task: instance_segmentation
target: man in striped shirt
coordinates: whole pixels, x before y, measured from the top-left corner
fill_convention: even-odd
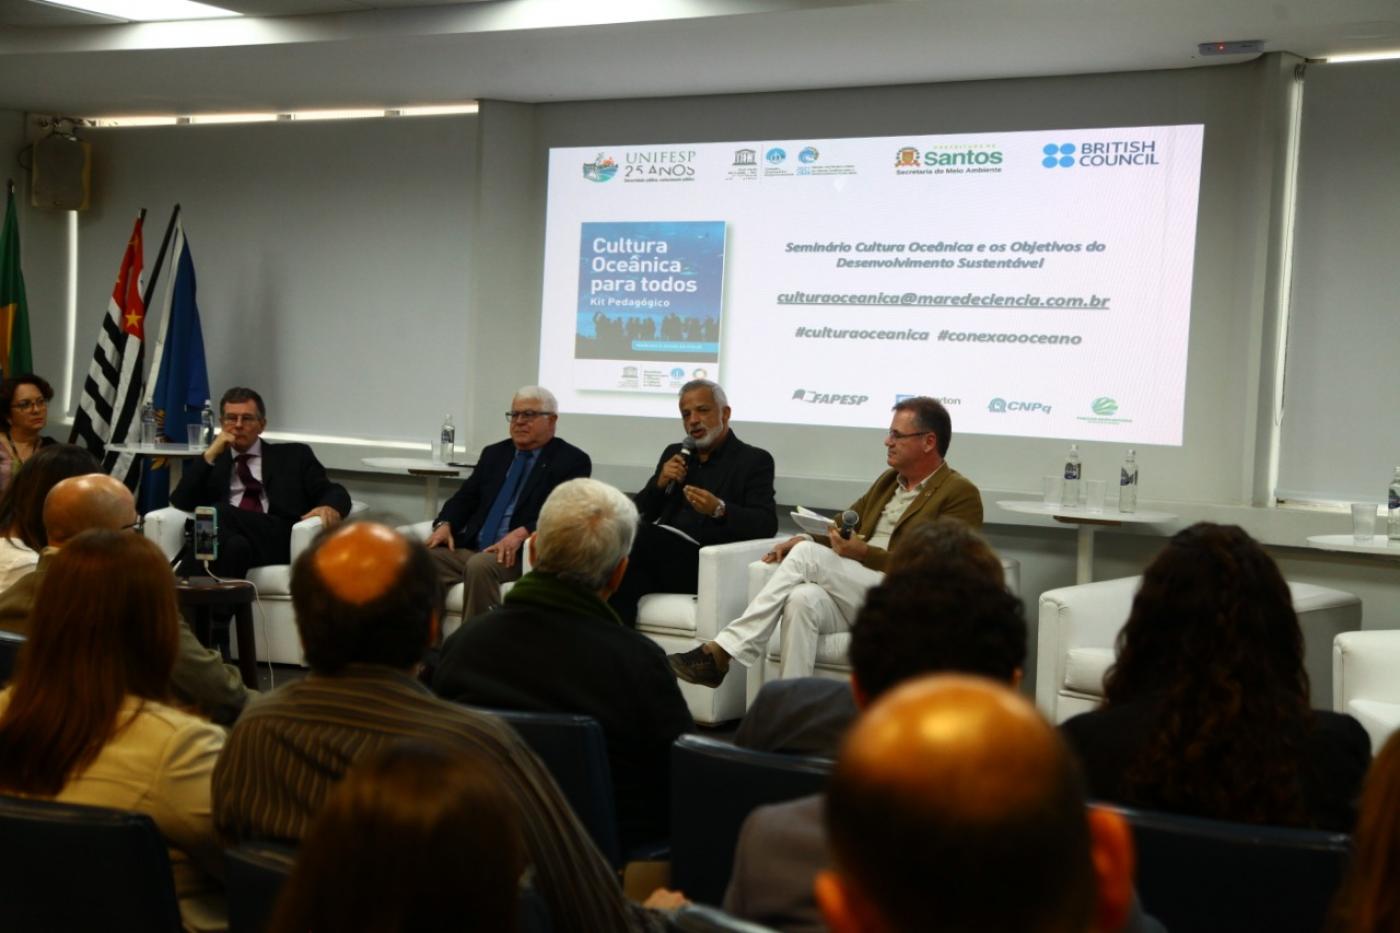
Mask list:
[[[537,888],[550,908],[555,930],[580,932],[664,929],[663,916],[626,902],[616,877],[570,809],[545,767],[509,728],[494,718],[436,698],[412,676],[424,652],[435,637],[444,594],[427,550],[383,525],[356,522],[327,535],[302,554],[292,569],[292,591],[298,626],[311,674],[250,704],[233,730],[212,776],[215,826],[230,840],[253,838],[300,840],[331,788],[355,762],[405,738],[486,755],[499,763],[518,806]]]

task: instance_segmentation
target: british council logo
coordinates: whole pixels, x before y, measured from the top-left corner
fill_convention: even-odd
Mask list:
[[[1074,154],[1077,146],[1071,143],[1058,145],[1053,143],[1043,146],[1044,157],[1041,164],[1046,168],[1053,168],[1057,167],[1068,168],[1075,166]]]

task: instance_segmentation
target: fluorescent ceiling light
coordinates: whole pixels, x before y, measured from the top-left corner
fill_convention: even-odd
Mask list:
[[[1400,49],[1391,50],[1326,56],[1326,62],[1331,63],[1339,63],[1372,61],[1396,59],[1400,59]]]
[[[102,127],[136,127],[166,125],[175,125],[178,121],[176,116],[102,116],[89,118],[87,122],[91,125]]]
[[[398,108],[400,114],[404,116],[424,116],[478,113],[479,105],[474,102],[464,104],[420,106],[409,106]]]
[[[300,121],[321,120],[353,119],[379,117],[383,117],[385,113],[383,108],[376,109],[348,109],[296,111],[286,114],[284,118]]]
[[[278,114],[271,112],[263,112],[261,113],[216,113],[191,115],[185,118],[190,124],[202,125],[207,124],[222,124],[272,122],[278,120]]]
[[[188,0],[37,0],[44,4],[117,19],[132,21],[162,21],[202,19],[241,16],[242,14],[215,6]]]

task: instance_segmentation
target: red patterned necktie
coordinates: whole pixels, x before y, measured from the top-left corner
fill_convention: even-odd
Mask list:
[[[248,462],[253,455],[249,454],[241,454],[236,457],[236,466],[239,477],[243,485],[243,494],[239,506],[242,510],[260,513],[264,511],[261,499],[263,484],[254,477]]]

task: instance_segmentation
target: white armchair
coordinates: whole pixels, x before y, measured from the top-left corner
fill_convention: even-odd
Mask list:
[[[291,603],[290,590],[290,564],[253,567],[246,578],[257,588],[259,609],[254,618],[256,656],[260,662],[306,665]],[[172,561],[182,547],[185,521],[192,517],[192,513],[170,506],[149,512],[144,518],[144,535],[156,543]],[[322,523],[318,517],[298,521],[291,527],[290,552],[293,563],[320,531]],[[366,503],[352,500],[351,515],[366,510]],[[237,658],[238,648],[235,635],[232,653]]]
[[[721,629],[742,613],[748,602],[744,582],[747,567],[784,538],[766,538],[702,547],[699,552],[699,576],[696,594],[655,593],[642,597],[638,605],[637,630],[653,640],[668,654],[685,652],[713,639]],[[742,718],[747,705],[744,678],[737,670],[715,689],[677,681],[695,722],[710,724]]]
[[[1128,618],[1141,578],[1137,576],[1071,586],[1047,591],[1040,598],[1036,670],[1037,707],[1055,724],[1096,707],[1103,698],[1103,677],[1114,660],[1116,636]],[[1332,644],[1338,634],[1361,629],[1362,603],[1354,594],[1304,583],[1288,583],[1304,637],[1304,661],[1311,685],[1311,704],[1316,708],[1329,708],[1333,701]]]
[[[1350,714],[1360,722],[1371,738],[1373,752],[1378,752],[1389,737],[1400,725],[1400,630],[1346,631],[1336,636],[1333,646],[1333,708],[1335,712]]]
[[[837,632],[818,636],[815,676],[845,681],[849,679],[851,670],[848,658],[850,632]],[[747,671],[746,706],[751,705],[765,682],[779,677],[781,668],[781,648],[782,634],[780,626],[772,636],[762,659]],[[749,564],[747,598],[750,602],[759,592],[778,565],[759,562]],[[1001,557],[1007,589],[1012,593],[1019,595],[1020,573],[1019,562],[1013,558]]]

